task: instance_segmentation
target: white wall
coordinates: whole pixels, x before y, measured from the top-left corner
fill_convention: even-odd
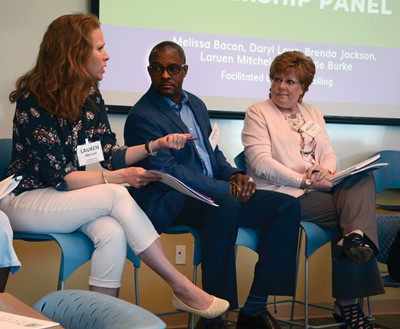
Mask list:
[[[338,156],[340,168],[344,168],[357,162],[380,150],[387,149],[400,150],[400,126],[359,125],[349,124],[328,124],[328,131],[332,142]],[[243,124],[243,120],[233,120],[213,119],[212,122],[217,122],[221,130],[221,138],[219,144],[229,162],[233,164],[233,158],[242,150],[241,137],[241,131]],[[123,141],[123,127],[125,116],[115,114],[110,116],[113,129],[117,134],[117,138],[122,145]]]
[[[0,75],[0,137],[7,137],[11,136],[12,126],[12,119],[15,107],[8,100],[8,95],[13,89],[16,79],[32,67],[37,55],[40,43],[46,29],[50,22],[59,16],[79,12],[87,12],[89,9],[89,0],[0,0],[0,46],[1,44],[0,57],[1,68]]]

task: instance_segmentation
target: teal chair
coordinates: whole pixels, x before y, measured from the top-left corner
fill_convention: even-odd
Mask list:
[[[301,257],[301,252],[302,240],[304,237],[304,254],[305,270],[304,274],[305,282],[304,281],[305,291],[303,300],[296,296],[293,297],[292,306],[291,321],[293,321],[295,308],[296,303],[304,305],[304,320],[302,324],[305,328],[324,328],[337,327],[341,325],[345,325],[344,323],[340,324],[335,323],[323,325],[311,325],[309,315],[309,307],[317,308],[329,311],[329,316],[333,312],[333,308],[326,307],[322,305],[311,303],[309,297],[309,264],[311,256],[322,247],[331,242],[333,236],[332,232],[313,223],[301,221],[300,224],[301,229],[298,248],[297,265],[297,279]],[[288,323],[298,324],[298,322],[290,322]]]
[[[258,250],[259,230],[257,229],[248,228],[240,227],[238,231],[238,233],[235,245],[237,246],[235,247],[241,246],[246,247],[252,250],[257,252]]]
[[[333,235],[330,231],[313,223],[301,221],[300,225],[297,260],[296,281],[298,283],[299,266],[301,261],[302,256],[301,249],[303,240],[304,238],[304,247],[305,271],[304,275],[305,279],[305,293],[303,299],[301,299],[295,294],[291,299],[287,299],[275,302],[268,302],[271,304],[292,303],[290,320],[278,320],[281,322],[296,326],[300,326],[306,328],[324,328],[337,327],[344,324],[331,323],[320,326],[314,326],[309,324],[309,307],[312,307],[326,310],[332,313],[333,309],[319,304],[310,303],[309,296],[309,262],[312,255],[322,247],[331,241]],[[258,235],[255,231],[250,233],[246,232],[240,238],[244,241],[240,244],[257,252],[257,243]],[[242,150],[234,159],[236,167],[241,170],[246,171],[246,163],[244,153]],[[302,323],[294,320],[295,306],[298,304],[304,305],[304,320]]]
[[[61,251],[61,256],[59,270],[59,274],[57,286],[57,290],[63,290],[65,282],[71,274],[75,272],[78,268],[90,260],[94,249],[92,241],[87,236],[80,232],[64,233],[46,233],[38,234],[23,232],[14,232],[14,240],[22,240],[30,242],[40,242],[53,241],[57,243]],[[5,177],[5,171],[11,160],[12,144],[12,139],[0,139],[0,148],[1,152],[0,163],[0,177]],[[139,302],[138,270],[140,266],[140,258],[134,254],[132,250],[128,247],[127,257],[134,265],[135,298],[137,303]]]
[[[375,189],[377,197],[377,207],[389,211],[393,211],[393,213],[377,214],[376,218],[377,222],[378,236],[380,251],[377,257],[377,261],[382,264],[387,265],[388,251],[395,238],[397,232],[400,231],[400,213],[398,212],[400,209],[400,151],[396,150],[382,150],[375,153],[370,157],[380,154],[381,157],[379,161],[386,162],[390,165],[382,169],[371,171],[375,181]],[[387,272],[383,271],[381,274],[382,282],[385,287],[400,288],[400,283],[393,280]],[[379,198],[379,194],[385,191],[392,193],[390,199]],[[371,299],[367,297],[369,312],[371,314]]]
[[[377,261],[382,264],[387,265],[388,256],[390,248],[394,242],[398,232],[400,232],[400,213],[395,214],[378,214],[376,220],[377,218],[377,224],[378,236],[380,251],[377,257]],[[400,282],[395,281],[387,272],[382,272],[382,280],[385,287],[389,287],[400,288]]]
[[[371,171],[375,181],[375,188],[377,196],[378,194],[385,190],[397,190],[399,198],[398,203],[391,199],[391,202],[387,204],[379,204],[378,207],[388,210],[393,210],[397,211],[400,210],[400,151],[394,150],[382,150],[372,155],[371,157],[375,155],[380,154],[381,155],[380,162],[387,162],[389,166],[377,170]]]
[[[94,249],[93,243],[87,236],[80,232],[62,233],[44,233],[42,234],[19,232],[14,231],[14,240],[23,240],[29,242],[41,242],[54,241],[59,247],[61,251],[61,255],[57,287],[57,290],[64,290],[65,282],[77,269],[90,260]],[[138,306],[140,302],[139,287],[139,277],[140,259],[128,246],[127,253],[127,259],[131,261],[134,267],[135,302]]]
[[[379,253],[377,256],[377,261],[387,267],[389,250],[395,240],[398,232],[400,232],[400,213],[394,213],[392,214],[379,214],[376,216],[378,236],[379,249]],[[389,274],[387,268],[381,271],[381,277],[384,287],[395,288],[400,288],[400,282],[394,280]],[[372,313],[371,298],[367,296],[368,309],[370,317]]]
[[[72,273],[85,263],[90,260],[94,249],[92,241],[85,235],[79,232],[74,232],[66,234],[55,233],[43,234],[39,234],[19,232],[14,232],[14,240],[22,240],[30,242],[40,242],[53,241],[57,243],[61,251],[61,256],[59,270],[59,274],[57,286],[57,290],[63,290],[65,282]]]
[[[162,329],[166,328],[166,324],[155,315],[144,309],[136,305],[117,298],[96,292],[80,290],[65,290],[53,292],[47,295],[42,298],[34,304],[33,308],[55,322],[58,322],[64,329],[112,329],[116,328],[121,329]]]
[[[301,228],[298,247],[296,281],[297,281],[300,262],[302,256],[301,253],[302,239],[305,239],[304,243],[305,269],[305,291],[304,300],[300,300],[295,294],[291,299],[285,299],[267,303],[270,305],[286,303],[291,303],[292,305],[290,320],[277,320],[290,325],[299,326],[306,328],[326,328],[339,326],[339,324],[335,323],[319,326],[314,326],[309,324],[309,307],[313,307],[323,309],[332,312],[333,309],[321,305],[310,303],[309,298],[309,265],[310,257],[319,249],[331,241],[332,237],[332,233],[328,230],[324,229],[317,225],[312,223],[302,221],[300,224]],[[256,252],[258,251],[258,246],[259,232],[257,229],[243,228],[239,228],[236,245],[246,247]],[[294,320],[295,304],[300,304],[304,305],[304,319],[303,323]]]

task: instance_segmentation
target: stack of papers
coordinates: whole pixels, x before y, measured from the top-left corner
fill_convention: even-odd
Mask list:
[[[375,156],[374,156],[352,166],[338,172],[336,174],[332,179],[331,177],[330,181],[335,185],[339,183],[348,177],[354,175],[358,173],[370,171],[378,169],[383,168],[389,165],[388,163],[373,163],[380,158],[380,154],[379,154]]]
[[[218,207],[218,204],[217,204],[210,198],[204,195],[190,187],[178,179],[171,175],[161,170],[148,170],[149,172],[153,172],[158,174],[161,175],[161,182],[187,195],[204,202],[213,206]]]

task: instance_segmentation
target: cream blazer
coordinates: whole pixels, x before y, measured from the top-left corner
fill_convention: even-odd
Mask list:
[[[298,133],[294,133],[281,112],[271,100],[268,100],[251,105],[246,111],[242,135],[248,175],[252,177],[256,183],[258,189],[271,190],[288,194],[297,197],[304,193],[300,185],[306,170],[306,164],[300,152]],[[337,158],[330,142],[322,112],[310,104],[298,103],[299,109],[306,123],[311,120],[321,126],[321,130],[315,137],[315,159],[317,164],[321,165],[334,173],[337,167]]]

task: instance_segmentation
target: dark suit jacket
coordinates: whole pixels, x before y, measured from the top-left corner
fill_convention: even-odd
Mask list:
[[[149,157],[134,165],[150,169],[161,169],[174,176],[193,188],[206,195],[211,191],[215,192],[228,193],[230,188],[228,180],[230,176],[240,171],[229,164],[221,151],[217,147],[213,151],[208,139],[212,130],[205,104],[195,95],[188,93],[188,102],[201,129],[210,158],[214,176],[213,178],[203,175],[203,168],[200,158],[193,141],[188,141],[182,150],[161,149],[155,157]],[[125,144],[129,146],[141,144],[172,133],[189,133],[188,129],[164,98],[151,86],[140,100],[133,106],[126,120],[124,131]],[[151,219],[157,230],[161,232],[170,225],[182,208],[186,197],[181,193],[176,191],[161,183],[151,183],[145,187],[137,189],[131,187],[130,192],[141,207]]]

